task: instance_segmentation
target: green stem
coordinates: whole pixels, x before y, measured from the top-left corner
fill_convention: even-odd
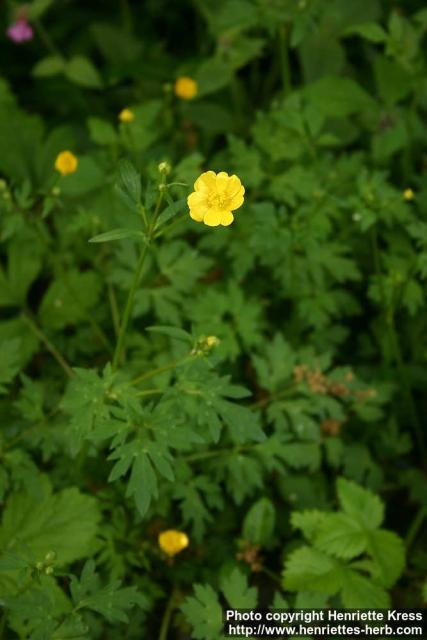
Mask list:
[[[372,249],[374,265],[376,274],[379,280],[379,284],[386,329],[390,345],[391,357],[397,366],[401,387],[405,397],[411,424],[422,461],[426,466],[427,462],[427,454],[421,425],[419,421],[410,383],[408,382],[406,369],[400,345],[399,337],[395,327],[393,304],[388,305],[385,291],[382,279],[382,272],[376,227],[372,227],[371,238]],[[385,358],[388,365],[390,364],[390,354],[386,353]]]
[[[286,24],[279,27],[279,57],[281,66],[282,84],[283,92],[284,96],[288,96],[292,90],[291,72],[290,67],[288,42],[290,26]]]
[[[165,177],[163,174],[159,190],[159,195],[151,224],[147,234],[147,242],[142,249],[136,269],[133,281],[128,296],[124,312],[122,318],[113,358],[112,365],[113,370],[116,370],[123,352],[126,334],[130,319],[133,310],[135,294],[140,282],[145,261],[151,241],[153,238],[153,234],[160,211],[165,193],[166,186],[165,183]]]
[[[261,572],[268,576],[282,588],[282,581],[279,575],[278,575],[266,567],[261,567]]]
[[[424,521],[427,517],[427,506],[422,506],[417,513],[410,526],[407,533],[405,540],[406,548],[409,549],[412,545]]]
[[[3,611],[0,623],[0,640],[2,640],[4,633],[6,621],[6,610],[3,610]]]
[[[47,337],[44,333],[36,324],[32,319],[28,313],[24,312],[21,317],[31,330],[34,334],[44,345],[49,352],[54,358],[63,370],[68,377],[73,377],[74,373],[73,371],[65,359],[59,351]]]
[[[172,362],[157,368],[151,370],[143,374],[142,374],[130,381],[129,385],[136,385],[143,381],[144,381],[155,376],[173,369],[191,360],[194,357],[190,355],[180,360]]]
[[[172,615],[176,605],[176,590],[174,589],[171,594],[166,606],[163,616],[160,629],[158,640],[167,640],[170,623]]]
[[[394,316],[390,320],[390,335],[393,344],[395,360],[398,368],[400,381],[406,399],[406,403],[409,411],[410,419],[421,458],[427,467],[427,453],[423,435],[423,430],[419,420],[410,384],[408,379],[397,332],[394,325]]]
[[[127,330],[134,303],[135,294],[140,282],[146,256],[148,252],[148,244],[145,244],[141,252],[134,276],[131,288],[129,292],[120,327],[113,358],[112,365],[113,370],[117,369],[118,364],[122,354]]]
[[[183,456],[183,459],[188,462],[191,462],[203,460],[223,455],[239,454],[241,452],[250,450],[256,447],[258,444],[252,444],[252,445],[229,447],[225,448],[217,449],[213,451],[206,451],[198,453],[187,455],[189,456]]]
[[[294,390],[295,384],[294,382],[288,384],[288,386],[274,394],[269,395],[249,405],[249,409],[259,409],[264,407],[272,402],[283,399],[287,396]]]
[[[110,284],[108,287],[108,295],[109,299],[112,318],[115,335],[117,339],[119,333],[120,327],[120,318],[115,293],[113,288]]]
[[[149,390],[144,390],[137,393],[135,395],[139,397],[144,396],[159,395],[164,393],[164,390],[158,389],[147,389]]]
[[[44,27],[40,19],[38,18],[34,18],[33,21],[39,36],[41,40],[44,44],[47,49],[55,56],[62,58],[62,54],[61,53],[51,38],[48,32]]]

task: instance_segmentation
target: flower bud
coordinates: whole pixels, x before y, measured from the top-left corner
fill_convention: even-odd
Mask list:
[[[50,551],[46,554],[45,558],[45,562],[49,563],[50,564],[54,562],[56,560],[57,556],[56,552],[52,551]]]
[[[172,557],[184,550],[189,544],[189,539],[186,533],[172,529],[161,532],[158,537],[158,542],[160,549],[170,557]]]
[[[158,169],[160,173],[164,175],[168,175],[170,173],[171,169],[171,167],[169,163],[165,161],[163,161],[158,165]]]

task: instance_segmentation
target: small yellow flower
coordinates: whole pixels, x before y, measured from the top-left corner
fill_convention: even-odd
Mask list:
[[[129,109],[128,108],[124,108],[119,114],[118,116],[119,120],[123,123],[129,123],[134,121],[135,117],[134,113]]]
[[[191,78],[186,76],[182,76],[177,79],[174,86],[175,95],[180,98],[184,100],[189,100],[193,99],[196,95],[198,90],[197,82]]]
[[[414,198],[414,193],[412,189],[411,188],[407,188],[403,193],[403,199],[408,202],[413,200]]]
[[[234,218],[232,211],[236,210],[243,204],[245,190],[239,178],[235,175],[230,176],[225,172],[216,173],[212,171],[207,171],[200,176],[194,184],[194,192],[190,194],[187,200],[190,211],[190,215],[192,219],[198,222],[202,222],[209,226],[228,226],[233,222]]]
[[[55,167],[58,172],[63,176],[73,173],[77,170],[78,160],[76,156],[71,152],[66,150],[59,153],[56,159],[55,163]]]
[[[160,549],[170,557],[172,557],[179,553],[186,548],[189,544],[189,539],[187,535],[183,532],[171,529],[172,530],[166,530],[160,533],[158,537],[158,542]]]
[[[216,336],[208,336],[206,339],[206,343],[209,348],[212,348],[218,345],[220,341]]]

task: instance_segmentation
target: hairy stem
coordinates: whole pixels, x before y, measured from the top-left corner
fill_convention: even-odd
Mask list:
[[[140,282],[145,261],[150,244],[153,238],[153,234],[162,204],[165,192],[165,176],[162,176],[162,182],[160,186],[159,194],[156,206],[150,226],[148,230],[146,243],[143,247],[139,258],[131,287],[128,296],[121,322],[118,335],[112,363],[113,370],[116,370],[121,358],[124,348],[126,335],[130,319],[133,309],[135,295]]]
[[[74,373],[72,369],[65,359],[59,351],[48,338],[45,334],[37,325],[28,313],[24,312],[21,317],[31,330],[34,334],[44,345],[49,352],[54,358],[63,370],[68,377],[73,377]]]
[[[176,591],[175,588],[172,592],[165,608],[161,624],[158,640],[168,640],[168,634],[171,618],[176,605]]]

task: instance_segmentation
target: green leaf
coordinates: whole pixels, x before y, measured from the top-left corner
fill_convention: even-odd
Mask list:
[[[384,587],[391,587],[401,575],[405,565],[405,547],[401,538],[393,532],[384,530],[377,530],[369,533],[368,544],[367,549],[375,564],[375,571],[374,576]]]
[[[307,467],[313,471],[319,468],[321,457],[321,452],[318,443],[312,442],[294,442],[290,443],[285,443],[281,452],[281,456],[287,463],[290,466],[297,469]]]
[[[375,102],[364,89],[352,79],[348,77],[330,76],[321,79],[310,85],[305,90],[309,100],[327,116],[346,117],[352,114],[369,111],[375,108]]]
[[[126,610],[132,608],[135,604],[144,609],[147,605],[147,600],[140,594],[135,586],[122,588],[120,581],[115,581],[103,588],[97,588],[97,578],[95,572],[95,565],[92,559],[86,562],[81,573],[80,583],[73,575],[70,587],[76,610],[85,609],[89,609],[98,613],[105,617],[109,622],[121,622],[128,623],[129,621]]]
[[[167,207],[163,210],[159,216],[156,224],[155,229],[159,228],[165,224],[179,213],[187,210],[187,198],[182,198],[174,202],[173,202]]]
[[[373,608],[384,609],[390,607],[390,598],[385,590],[380,586],[367,578],[352,570],[347,570],[343,582],[341,597],[343,606],[350,609],[367,608],[371,609]]]
[[[113,241],[130,238],[138,238],[140,239],[144,237],[144,233],[136,229],[126,228],[118,228],[95,236],[89,239],[89,243],[101,243]]]
[[[385,56],[376,56],[374,59],[374,70],[378,94],[387,105],[393,105],[405,99],[409,94],[413,86],[413,80],[411,75],[395,61],[390,59]],[[394,126],[390,131],[397,130]]]
[[[20,340],[16,338],[5,342],[1,342],[0,345],[1,352],[0,367],[0,395],[7,392],[7,386],[15,377],[19,371],[21,366],[20,347]]]
[[[73,82],[81,86],[91,88],[102,88],[102,82],[101,77],[97,70],[90,60],[84,56],[78,55],[72,58],[66,65],[65,70],[65,75]]]
[[[94,142],[100,145],[107,145],[105,146],[113,145],[117,142],[118,138],[116,131],[112,125],[107,121],[100,118],[94,117],[88,117],[88,125],[91,138]]]
[[[187,597],[182,606],[181,609],[187,621],[192,626],[192,637],[198,640],[222,640],[222,636],[221,631],[223,626],[222,621],[223,611],[217,595],[210,585],[195,584],[194,589],[194,596]]]
[[[118,176],[119,180],[118,187],[134,206],[140,204],[142,191],[141,184],[141,179],[139,174],[136,170],[132,163],[127,160],[121,160],[118,166]]]
[[[291,522],[293,527],[301,530],[304,536],[308,541],[312,541],[318,530],[326,514],[320,511],[314,510],[305,510],[307,511],[296,512],[292,512],[291,517]]]
[[[357,24],[349,27],[345,30],[344,35],[359,35],[365,39],[371,42],[378,43],[384,42],[387,38],[387,34],[385,30],[378,24],[373,22],[365,22],[367,23]]]
[[[45,494],[37,502],[32,495],[18,493],[11,495],[4,510],[0,532],[0,548],[3,553],[13,552],[32,561],[43,561],[47,553],[52,552],[56,553],[56,564],[60,566],[85,557],[94,550],[95,537],[98,529],[99,513],[96,500],[92,497],[83,494],[73,487],[55,494],[51,492],[50,487],[46,485]]]
[[[171,482],[174,480],[174,473],[171,464],[171,457],[166,444],[157,440],[150,440],[143,435],[121,444],[110,454],[109,460],[117,460],[109,476],[109,482],[113,482],[124,475],[130,470],[130,475],[127,488],[126,495],[133,498],[140,514],[144,516],[148,510],[152,500],[158,496],[158,487],[157,472]]]
[[[267,545],[271,542],[271,538],[274,532],[275,522],[275,511],[273,503],[266,497],[260,499],[254,504],[246,515],[243,524],[243,529],[242,534],[245,539],[253,544],[263,546]]]
[[[57,55],[51,55],[39,60],[32,70],[32,74],[36,77],[49,77],[63,73],[66,67],[66,62],[61,56]]]
[[[248,587],[248,579],[236,566],[230,574],[223,577],[220,583],[221,589],[225,597],[231,606],[234,608],[252,609],[256,607],[258,598],[257,589],[254,587]]]
[[[281,334],[276,334],[271,342],[267,343],[263,352],[263,356],[254,355],[253,359],[260,383],[264,389],[274,392],[278,391],[283,384],[289,382],[292,375],[295,362],[295,356],[291,348]]]
[[[315,549],[306,546],[293,551],[286,560],[283,576],[283,584],[284,588],[291,591],[310,590],[332,595],[338,592],[342,586],[343,572],[342,566],[338,561]]]
[[[231,81],[233,74],[233,69],[230,65],[217,58],[211,58],[204,61],[198,68],[195,74],[195,79],[198,85],[198,92],[197,97],[201,97],[222,89]]]
[[[367,536],[356,520],[347,515],[338,513],[340,514],[325,514],[321,522],[317,533],[314,538],[314,546],[319,549],[339,558],[350,559],[359,555],[367,548]]]
[[[148,331],[163,334],[182,341],[192,344],[193,340],[192,336],[186,331],[182,329],[177,327],[169,326],[158,325],[156,326],[150,326],[146,327],[146,331]]]
[[[77,324],[87,318],[87,313],[97,305],[101,291],[101,282],[95,272],[89,271],[81,273],[74,269],[64,273],[51,283],[42,300],[39,311],[39,316],[45,328],[60,329],[66,326]]]
[[[379,497],[371,492],[344,478],[339,478],[337,482],[337,489],[338,497],[341,507],[345,513],[359,523],[361,527],[368,529],[374,529],[379,528],[384,518],[384,507]]]
[[[41,17],[50,7],[53,4],[54,0],[33,0],[33,2],[29,5],[27,10],[28,12],[28,17],[30,21]]]

